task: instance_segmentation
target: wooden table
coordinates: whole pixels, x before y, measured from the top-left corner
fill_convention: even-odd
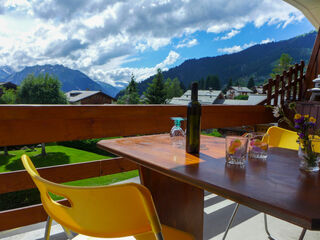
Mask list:
[[[199,156],[187,154],[184,149],[175,148],[170,143],[170,138],[168,134],[126,138],[99,141],[98,146],[103,149],[132,160],[140,165],[140,176],[143,184],[149,188],[152,194],[162,223],[172,226],[191,233],[198,239],[203,239],[203,221],[204,189],[249,207],[311,230],[320,230],[320,173],[307,174],[299,170],[299,161],[296,151],[277,148],[271,148],[266,162],[249,160],[244,168],[236,166],[226,166],[225,161],[225,140],[220,138],[201,136],[201,144],[206,147],[200,150]]]

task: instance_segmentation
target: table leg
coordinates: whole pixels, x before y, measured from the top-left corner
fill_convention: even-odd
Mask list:
[[[140,175],[141,183],[147,187],[151,191],[161,223],[181,230],[192,234],[196,240],[203,240],[203,224],[204,194],[204,190],[182,182],[149,169],[141,166],[140,169]]]

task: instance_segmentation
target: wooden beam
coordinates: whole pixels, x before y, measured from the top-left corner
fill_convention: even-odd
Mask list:
[[[202,119],[201,126],[202,129],[217,128],[229,127],[238,126],[251,125],[267,123],[273,122],[277,121],[273,117],[271,108],[266,108],[266,106],[233,106],[217,105],[213,106],[204,106],[202,109]]]
[[[319,53],[320,49],[320,27],[317,34],[317,35],[310,58],[306,72],[302,91],[302,96],[303,100],[308,100],[310,97],[310,93],[306,91],[314,86],[312,80],[317,77],[317,76],[320,72],[318,65],[320,62],[320,57]]]
[[[18,227],[25,226],[41,222],[46,220],[48,216],[43,207],[42,204],[36,204],[38,205],[34,205],[20,208],[11,210],[8,210],[0,212],[0,231],[17,228]],[[59,202],[63,204],[69,202],[66,200],[61,200],[57,202]]]
[[[169,128],[172,124],[170,117],[179,116],[185,117],[186,113],[186,106],[155,105],[132,105],[128,106],[124,105],[84,105],[80,106],[54,105],[28,105],[10,105],[8,106],[0,106],[0,146],[20,145],[47,142],[63,141],[95,138],[115,136],[127,136],[139,134],[148,134],[169,131]]]
[[[186,117],[187,106],[165,105],[88,105],[83,106],[49,105],[6,105],[0,107],[0,146],[22,145],[39,143],[44,142],[50,142],[74,140],[118,136],[128,136],[142,134],[150,134],[168,132],[173,124],[170,118],[175,116]],[[202,123],[203,128],[228,127],[271,122],[270,113],[264,106],[241,106],[209,105],[203,106]],[[260,116],[252,117],[252,111]]]
[[[138,169],[136,164],[122,157],[117,158],[79,163],[39,168],[38,170],[40,175],[44,178],[50,181],[58,183],[62,183],[72,181],[96,177],[128,171]],[[21,170],[17,171],[0,173],[0,182],[5,184],[0,184],[0,194],[3,193],[11,192],[33,188],[36,188],[33,182],[28,174],[25,170]]]

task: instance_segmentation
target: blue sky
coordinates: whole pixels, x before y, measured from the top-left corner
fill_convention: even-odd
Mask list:
[[[94,80],[99,80],[116,86],[129,81],[132,73],[140,81],[154,74],[157,68],[165,70],[180,64],[187,59],[221,55],[237,52],[256,44],[260,44],[287,39],[314,30],[314,28],[298,10],[284,2],[279,0],[117,0],[69,0],[65,1],[53,0],[0,0],[0,66],[8,65],[19,71],[26,66],[49,64],[59,64],[82,71]]]

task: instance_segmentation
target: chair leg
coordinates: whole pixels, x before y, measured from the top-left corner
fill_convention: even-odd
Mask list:
[[[235,216],[237,212],[239,207],[239,203],[237,203],[234,209],[233,213],[230,218],[226,229],[224,234],[222,240],[225,240],[229,230],[231,226]]]
[[[268,236],[268,239],[271,240],[275,240],[271,235],[268,229],[267,216],[266,212],[265,214],[264,212],[264,220],[265,230]]]
[[[300,235],[299,240],[303,240],[306,232],[306,230],[304,227]]]
[[[45,234],[44,236],[44,240],[49,240],[50,236],[50,234],[52,223],[52,219],[49,215],[46,222]]]
[[[156,234],[156,239],[159,240],[164,240],[164,238],[162,232],[160,232]]]
[[[73,236],[70,230],[61,225],[66,235],[69,240],[72,240]]]

